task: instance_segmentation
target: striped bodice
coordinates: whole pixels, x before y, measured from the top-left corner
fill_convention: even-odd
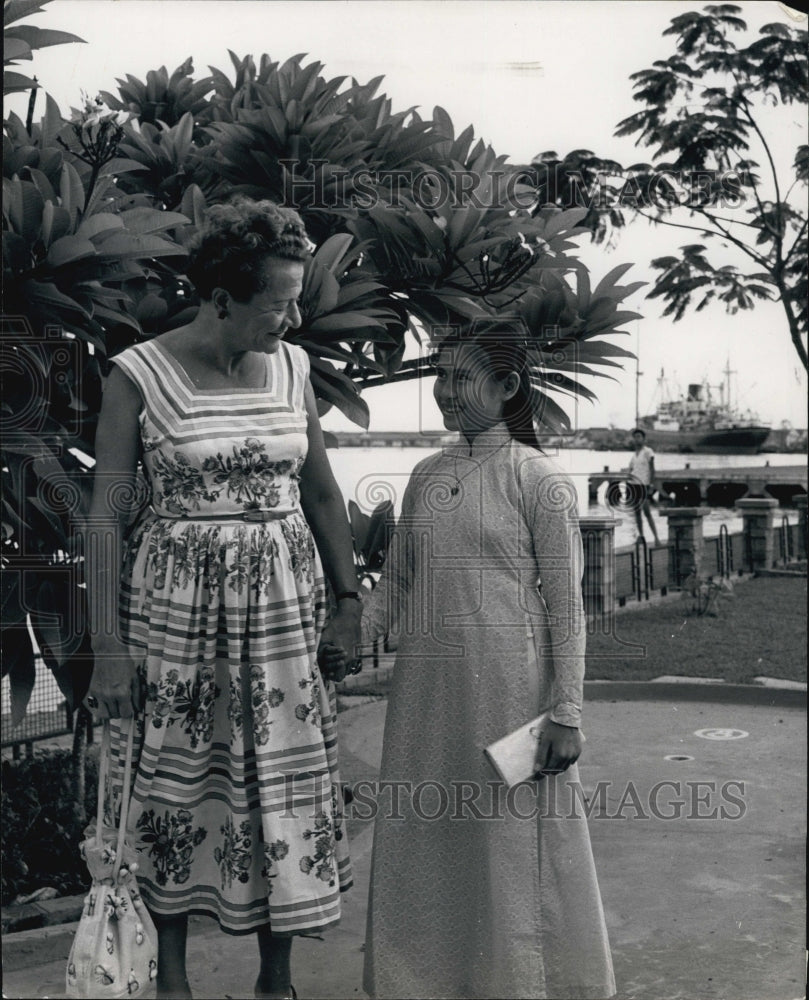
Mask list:
[[[250,510],[292,511],[300,507],[299,474],[307,453],[307,418],[304,401],[304,391],[308,375],[308,355],[300,348],[282,341],[277,352],[266,356],[267,380],[262,389],[197,389],[176,358],[156,339],[127,349],[113,359],[138,387],[144,403],[140,416],[144,469],[151,485],[153,510],[165,518],[230,515]]]

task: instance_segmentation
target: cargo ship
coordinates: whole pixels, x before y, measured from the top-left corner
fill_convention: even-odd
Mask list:
[[[655,413],[641,418],[638,425],[646,431],[646,441],[652,449],[663,452],[734,454],[758,454],[772,429],[748,411],[743,413],[732,406],[730,398],[730,367],[725,370],[726,380],[718,387],[719,399],[714,398],[713,389],[707,382],[689,384],[687,394],[678,398],[668,398],[667,384],[662,369],[658,383],[663,397]]]

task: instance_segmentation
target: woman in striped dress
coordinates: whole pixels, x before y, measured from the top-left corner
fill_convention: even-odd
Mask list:
[[[291,936],[320,931],[340,920],[340,892],[351,885],[338,773],[334,697],[315,664],[319,643],[353,648],[358,638],[360,606],[345,506],[328,464],[303,349],[285,343],[284,332],[301,324],[297,303],[309,244],[297,213],[269,203],[238,199],[210,210],[187,271],[203,302],[191,324],[119,353],[108,380],[97,434],[95,490],[86,536],[91,630],[96,663],[88,700],[100,717],[126,718],[142,706],[129,830],[142,855],[138,880],[159,932],[158,996],[191,996],[184,963],[188,913],[207,913],[230,933],[257,932],[261,961],[256,996],[293,996],[289,967]],[[122,530],[140,459],[151,490],[150,505],[124,543]],[[336,596],[336,610],[326,628],[324,568]],[[113,764],[119,755],[121,724],[113,724]]]

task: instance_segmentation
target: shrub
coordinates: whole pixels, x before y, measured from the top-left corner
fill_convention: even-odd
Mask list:
[[[3,834],[0,850],[2,904],[7,906],[17,895],[30,893],[43,886],[52,886],[62,895],[77,893],[88,887],[90,882],[86,866],[79,854],[79,846],[86,823],[92,819],[96,811],[98,749],[94,746],[87,753],[84,813],[75,800],[72,788],[72,763],[70,750],[39,751],[32,757],[17,761],[4,760],[2,764],[2,798],[0,812]]]

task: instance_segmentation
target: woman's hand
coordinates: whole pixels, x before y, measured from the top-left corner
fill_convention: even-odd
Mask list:
[[[317,662],[324,679],[337,682],[343,679],[347,673],[348,663],[348,658],[343,648],[335,646],[330,643],[320,645],[317,655]]]
[[[583,739],[579,728],[565,726],[547,719],[543,724],[539,737],[537,753],[535,761],[536,775],[538,780],[545,776],[565,772],[579,757],[582,750]]]
[[[137,660],[132,657],[129,647],[118,639],[108,638],[101,642],[93,643],[94,667],[85,703],[96,719],[117,718],[128,718],[143,707],[143,700]]]
[[[325,679],[337,682],[343,679],[347,672],[358,672],[351,667],[358,659],[361,636],[361,620],[362,604],[353,600],[343,600],[339,605],[335,613],[325,628],[321,636],[318,652],[318,662]]]

